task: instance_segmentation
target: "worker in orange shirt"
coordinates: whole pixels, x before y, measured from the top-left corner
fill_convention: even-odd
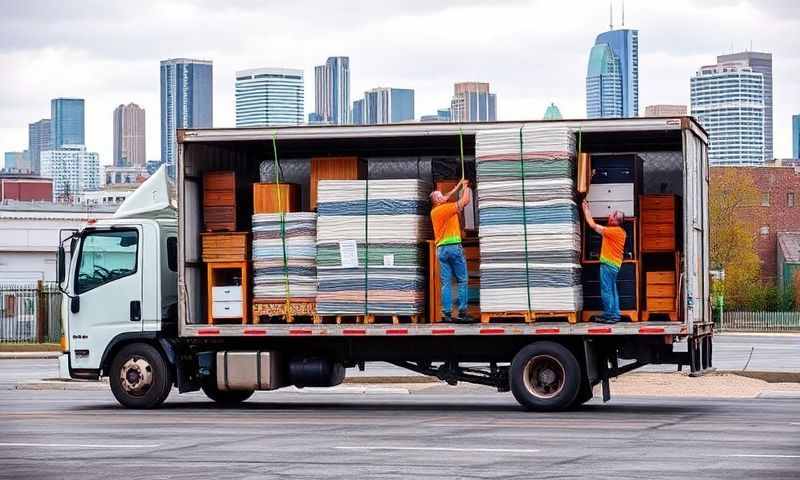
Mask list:
[[[468,293],[468,276],[467,265],[462,244],[459,214],[472,200],[472,191],[468,188],[469,182],[462,179],[451,191],[445,194],[439,191],[433,191],[430,196],[433,206],[431,214],[440,272],[442,316],[444,322],[472,323],[476,320],[469,316],[467,311]],[[458,286],[457,302],[458,306],[458,316],[455,320],[451,318],[452,303],[451,290],[452,275],[456,278]],[[463,186],[464,191],[460,199],[454,203],[448,200]]]
[[[608,216],[607,226],[597,224],[593,219],[588,202],[584,199],[582,206],[585,220],[588,226],[600,235],[602,239],[600,258],[600,275],[601,297],[603,308],[603,315],[595,318],[596,322],[611,324],[618,323],[621,319],[619,296],[617,285],[617,277],[622,264],[624,247],[626,239],[626,232],[621,226],[625,215],[619,211],[615,211]]]

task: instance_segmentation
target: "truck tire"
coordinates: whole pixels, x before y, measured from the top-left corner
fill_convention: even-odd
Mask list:
[[[164,402],[170,393],[173,384],[172,373],[161,352],[151,345],[144,343],[133,343],[122,348],[114,357],[109,375],[109,381],[112,392],[119,403],[128,408],[141,409],[155,408]]]
[[[532,411],[550,411],[561,410],[571,407],[579,392],[581,381],[581,371],[575,356],[566,348],[560,344],[548,341],[542,341],[533,343],[525,347],[516,354],[511,364],[510,377],[511,390],[516,400],[526,409]]]
[[[215,384],[207,383],[202,386],[203,392],[212,400],[221,406],[234,406],[243,402],[252,396],[255,390],[233,390],[223,391],[219,390]]]

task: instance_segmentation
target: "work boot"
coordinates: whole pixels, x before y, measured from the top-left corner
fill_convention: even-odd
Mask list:
[[[441,322],[442,323],[455,323],[451,316],[449,315],[442,315]]]

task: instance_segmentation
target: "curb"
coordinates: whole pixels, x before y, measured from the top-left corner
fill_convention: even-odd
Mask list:
[[[57,359],[62,353],[59,351],[33,351],[27,352],[23,351],[5,352],[0,351],[0,360],[25,359]]]
[[[752,371],[730,370],[718,370],[714,373],[721,374],[728,374],[761,380],[770,383],[800,383],[800,372],[785,372],[763,371]]]

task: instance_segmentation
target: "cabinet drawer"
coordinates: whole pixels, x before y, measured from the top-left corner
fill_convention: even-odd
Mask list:
[[[242,301],[214,301],[212,304],[212,318],[238,318],[242,317]]]
[[[674,299],[670,298],[657,298],[647,297],[647,310],[652,311],[673,311],[675,308],[675,303]]]
[[[617,201],[628,201],[633,202],[634,198],[634,183],[609,183],[603,184],[591,185],[586,199],[591,202],[596,201],[610,202]]]
[[[593,163],[592,177],[591,181],[592,185],[599,184],[634,182],[635,178],[635,174],[633,166],[594,166],[594,158]]]
[[[650,210],[664,210],[675,211],[676,197],[673,195],[642,195],[640,203],[643,211]]]
[[[203,209],[205,230],[218,231],[232,231],[236,230],[236,216],[234,207],[208,207]]]
[[[642,234],[644,239],[651,237],[674,237],[674,228],[673,224],[652,224],[646,223],[643,225]]]
[[[659,237],[649,236],[645,233],[643,233],[643,237],[641,242],[642,246],[642,252],[648,253],[649,252],[667,252],[675,250],[675,241],[674,237]]]
[[[217,190],[235,191],[235,173],[232,171],[219,171],[217,172],[208,172],[203,175],[203,187],[204,191]]]
[[[235,195],[233,191],[224,191],[206,190],[204,193],[203,202],[204,206],[235,206]]]
[[[242,287],[238,285],[232,286],[216,286],[212,287],[212,302],[238,302],[242,300]]]
[[[624,216],[629,217],[635,216],[634,207],[634,201],[628,201],[604,202],[596,201],[589,201],[590,209],[593,218],[604,218],[616,210],[622,211]]]
[[[649,210],[641,209],[641,220],[644,225],[651,224],[674,224],[675,218],[675,213],[671,210]]]
[[[650,271],[646,273],[646,283],[648,286],[656,284],[666,284],[675,285],[675,273],[671,271]]]
[[[673,284],[648,284],[646,288],[646,294],[648,298],[652,297],[667,298],[671,299],[674,298],[675,288]]]

